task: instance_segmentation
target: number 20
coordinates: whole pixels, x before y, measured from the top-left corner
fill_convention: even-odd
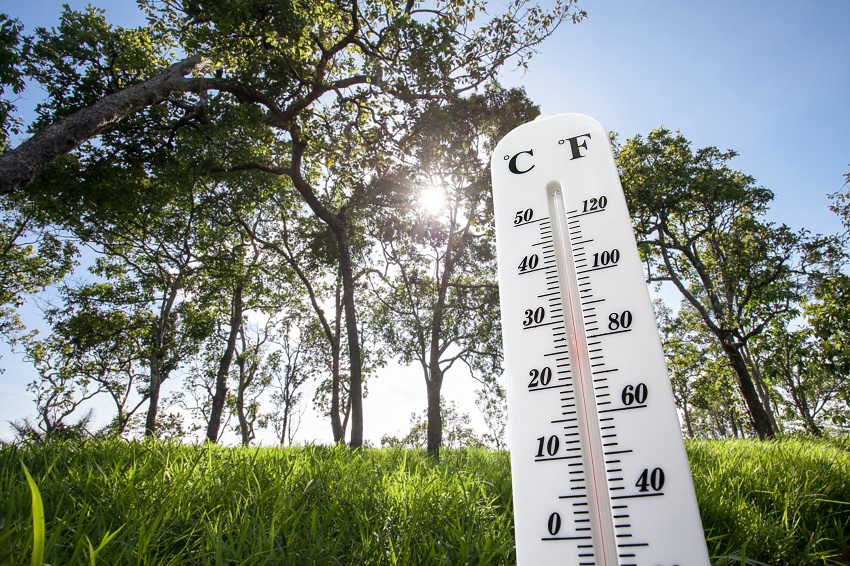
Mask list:
[[[532,369],[529,374],[532,378],[528,385],[529,388],[535,388],[539,386],[547,386],[551,382],[552,376],[552,372],[551,368],[547,366],[540,370],[536,369]]]

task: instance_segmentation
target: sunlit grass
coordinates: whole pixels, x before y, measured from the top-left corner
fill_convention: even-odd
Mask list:
[[[513,549],[507,455],[483,451],[449,453],[438,466],[424,452],[313,447],[286,449],[259,448],[249,449],[150,443],[91,442],[20,448],[4,447],[0,453],[0,478],[3,490],[0,564],[22,564],[29,561],[31,534],[29,494],[16,459],[24,460],[40,488],[47,517],[45,561],[51,564],[90,564],[94,554],[100,564],[509,564]]]
[[[156,443],[93,442],[0,448],[0,564],[35,564],[32,493],[20,464],[27,466],[44,504],[44,562],[48,564],[265,565],[339,564],[515,564],[508,454],[483,450],[445,451],[440,463],[434,463],[424,452],[396,449],[352,451],[341,447],[263,448],[229,448]],[[709,546],[715,564],[823,565],[848,563],[850,528],[850,459],[846,444],[793,440],[772,443],[740,442],[693,442],[688,445]]]
[[[791,438],[773,442],[737,441],[701,441],[688,443],[688,451],[703,522],[709,542],[709,549],[717,564],[767,563],[771,565],[850,564],[850,444],[846,441],[817,441]]]

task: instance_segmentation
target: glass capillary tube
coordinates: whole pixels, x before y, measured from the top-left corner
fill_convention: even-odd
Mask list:
[[[571,373],[576,399],[576,408],[589,504],[589,516],[596,563],[600,566],[614,566],[618,565],[617,548],[606,475],[605,460],[596,404],[591,368],[575,266],[567,221],[567,216],[562,189],[559,181],[550,181],[546,186],[552,224],[560,289],[566,328]]]

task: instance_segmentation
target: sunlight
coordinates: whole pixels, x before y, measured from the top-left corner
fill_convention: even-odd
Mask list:
[[[445,193],[442,189],[435,187],[431,187],[422,191],[419,197],[418,202],[419,207],[429,214],[433,215],[439,213],[444,207],[446,203]]]

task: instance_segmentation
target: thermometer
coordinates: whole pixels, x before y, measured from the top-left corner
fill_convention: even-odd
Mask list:
[[[503,338],[507,381],[508,415],[518,566],[709,566],[709,559],[684,445],[655,319],[628,212],[605,128],[593,119],[574,113],[542,118],[514,129],[497,146],[491,159]]]

